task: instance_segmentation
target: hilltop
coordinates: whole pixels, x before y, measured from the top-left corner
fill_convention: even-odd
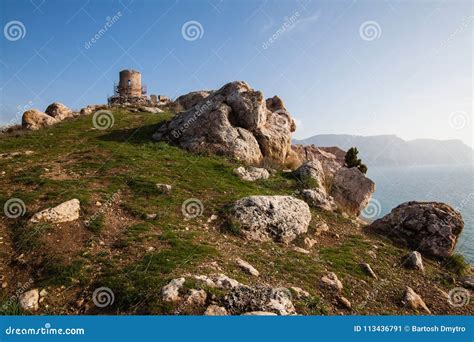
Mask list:
[[[268,175],[252,182],[241,178],[235,170],[246,165],[225,154],[216,155],[205,150],[187,151],[187,139],[176,142],[152,140],[157,133],[164,134],[176,120],[182,120],[187,114],[176,114],[176,107],[171,105],[152,112],[143,107],[123,106],[106,108],[111,120],[105,129],[98,128],[92,111],[70,117],[51,126],[34,131],[14,131],[0,137],[1,158],[0,203],[19,198],[24,205],[16,217],[2,216],[0,223],[3,314],[30,313],[18,303],[18,288],[38,290],[38,308],[32,312],[43,314],[201,314],[224,307],[233,314],[255,311],[270,311],[282,314],[326,315],[339,314],[407,314],[426,313],[425,306],[407,306],[407,285],[421,296],[432,314],[470,314],[473,305],[455,306],[448,303],[448,294],[470,270],[456,254],[443,259],[423,257],[424,271],[401,266],[410,250],[394,244],[387,238],[368,230],[365,223],[341,210],[332,210],[332,197],[328,195],[328,208],[303,205],[302,179],[282,167],[269,167]],[[293,196],[291,204],[308,211],[302,219],[308,218],[307,229],[294,236],[284,236],[280,242],[266,236],[263,240],[251,239],[232,215],[236,203],[247,196]],[[81,205],[70,222],[55,223],[41,221],[36,213],[76,198]],[[110,288],[114,300],[103,306],[97,304],[96,290]],[[269,148],[273,156],[287,158],[295,153],[288,150],[284,156]],[[352,203],[346,203],[348,212],[359,213]],[[269,305],[266,297],[278,300],[278,307]],[[245,296],[256,296],[251,302],[244,301]],[[341,204],[341,200],[334,191],[334,201]],[[326,150],[317,155],[334,156]],[[307,178],[303,187],[313,186]],[[271,234],[280,234],[276,225]]]

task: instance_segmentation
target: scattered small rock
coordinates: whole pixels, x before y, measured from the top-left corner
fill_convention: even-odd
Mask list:
[[[151,214],[146,214],[146,219],[153,220],[157,217],[157,214],[155,213]]]
[[[186,303],[189,305],[203,306],[206,302],[207,296],[206,292],[203,290],[190,289],[190,293],[186,299]]]
[[[370,250],[366,253],[373,259],[377,259],[377,256],[375,252],[371,250]]]
[[[38,289],[32,289],[20,295],[19,300],[20,305],[22,309],[30,311],[37,311],[39,307],[39,293]]]
[[[315,227],[315,235],[318,236],[319,236],[324,233],[329,231],[329,226],[325,223],[324,222],[319,224]]]
[[[307,237],[304,240],[304,244],[306,248],[311,249],[317,242],[317,240]]]
[[[366,274],[375,279],[377,279],[377,277],[375,273],[372,269],[370,265],[367,263],[361,263],[359,264],[361,268]]]
[[[307,298],[311,295],[306,291],[304,290],[299,287],[290,287],[291,290],[295,293],[297,298],[299,299],[306,298]]]
[[[264,179],[268,179],[270,175],[267,169],[263,168],[254,167],[250,166],[251,167],[239,167],[233,170],[234,174],[235,174],[241,179],[247,181],[253,182],[257,180]]]
[[[168,302],[176,301],[180,300],[179,291],[181,289],[185,282],[185,278],[177,278],[172,280],[166,285],[162,288],[162,297],[163,301]]]
[[[333,211],[337,209],[337,206],[334,200],[331,196],[327,195],[325,191],[318,188],[314,189],[305,189],[300,192],[303,198],[309,205],[313,207],[320,208],[327,211]]]
[[[339,303],[344,307],[348,309],[351,309],[352,307],[351,302],[346,298],[342,296],[340,296],[337,298]]]
[[[227,310],[223,307],[222,307],[215,305],[210,305],[206,310],[204,313],[204,315],[209,316],[224,316],[228,315]]]
[[[409,287],[406,287],[406,291],[405,296],[403,302],[405,305],[415,310],[423,309],[423,310],[429,314],[431,314],[431,312],[428,308],[425,303],[420,296],[416,293],[415,293],[413,289]]]
[[[407,268],[420,270],[420,271],[424,272],[424,267],[421,254],[417,251],[413,251],[409,253],[404,262],[403,265]]]
[[[257,270],[251,265],[247,262],[241,259],[237,259],[236,261],[239,267],[249,274],[258,277],[259,275],[259,271]]]
[[[296,246],[292,249],[295,251],[299,253],[305,254],[309,254],[311,252],[307,250]]]
[[[167,184],[156,184],[156,187],[159,192],[163,194],[167,194],[171,193],[172,189],[172,186]]]
[[[231,289],[242,285],[237,280],[230,278],[224,274],[215,274],[210,276],[204,275],[197,275],[193,277],[197,280],[201,281],[206,285],[210,287],[224,289]]]
[[[337,276],[334,272],[331,272],[324,276],[320,279],[324,287],[325,286],[337,291],[341,291],[343,289],[343,285],[341,281],[339,280]]]

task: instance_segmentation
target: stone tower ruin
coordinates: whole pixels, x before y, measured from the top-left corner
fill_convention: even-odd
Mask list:
[[[133,70],[122,70],[119,74],[119,83],[117,87],[117,92],[119,96],[124,97],[141,97],[147,93],[142,87],[141,82],[141,76],[140,72]]]
[[[142,85],[141,73],[137,70],[126,69],[119,72],[119,80],[118,85],[114,83],[113,91],[114,95],[108,98],[108,105],[135,105],[154,106],[162,104],[166,104],[170,101],[166,97],[154,95],[150,95],[150,100],[147,96],[147,89],[145,85]]]
[[[109,105],[124,104],[134,104],[147,105],[151,102],[147,97],[147,93],[146,86],[142,85],[141,77],[141,73],[139,71],[126,69],[119,72],[119,81],[118,85],[114,83],[114,95],[108,98]]]

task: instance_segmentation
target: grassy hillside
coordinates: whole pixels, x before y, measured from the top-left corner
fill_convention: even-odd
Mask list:
[[[309,236],[324,221],[330,226],[329,232],[317,237],[318,242],[307,255],[292,250],[295,245],[303,246],[303,237],[291,246],[270,242],[264,243],[245,241],[236,229],[223,220],[229,204],[242,197],[250,195],[291,194],[299,187],[297,181],[281,171],[266,181],[251,183],[242,181],[231,172],[238,164],[223,157],[191,154],[162,142],[151,141],[151,136],[159,122],[170,118],[171,114],[130,113],[122,109],[114,111],[115,125],[107,130],[93,129],[92,116],[83,116],[40,131],[0,137],[0,153],[18,152],[30,150],[32,154],[0,158],[0,204],[11,198],[21,199],[26,204],[26,213],[15,220],[2,215],[0,223],[0,266],[2,270],[1,311],[5,314],[21,313],[16,300],[11,300],[19,287],[46,289],[48,294],[38,310],[42,314],[172,314],[177,309],[160,301],[160,288],[171,279],[186,274],[204,274],[220,272],[247,284],[268,284],[274,286],[299,286],[311,294],[310,299],[294,300],[299,314],[415,314],[400,303],[406,286],[410,286],[421,295],[434,314],[465,314],[471,312],[473,304],[459,308],[451,307],[442,293],[453,288],[458,275],[452,261],[447,267],[425,259],[425,275],[399,267],[405,252],[379,237],[367,235],[358,225],[338,214],[313,209]],[[62,224],[32,224],[27,221],[34,213],[76,197],[81,203],[81,219]],[[345,309],[338,304],[336,296],[320,286],[320,278],[329,271],[335,272],[344,284],[343,295],[352,302],[353,310]],[[100,309],[92,304],[92,292],[101,285],[113,289],[115,297],[114,305]],[[200,199],[204,207],[202,215],[193,219],[185,219],[181,210],[183,202],[190,198]],[[236,256],[245,259],[260,271],[260,278],[254,278],[242,272],[235,263]],[[360,270],[359,262],[369,262],[380,279],[371,279]],[[163,194],[156,188],[155,183],[171,184],[174,188],[170,194]],[[179,312],[201,314],[205,308],[187,308]],[[369,256],[368,251],[373,251],[377,257]],[[217,299],[223,294],[214,290]]]

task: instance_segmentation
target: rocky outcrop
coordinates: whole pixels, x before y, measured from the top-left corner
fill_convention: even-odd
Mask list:
[[[71,109],[67,107],[63,104],[58,102],[54,102],[48,106],[45,112],[45,113],[54,118],[60,121],[61,121],[67,118],[73,117],[74,115],[73,111]]]
[[[416,202],[412,201],[401,204],[384,217],[373,222],[369,228],[380,234],[388,237],[393,241],[404,246],[418,251],[423,254],[435,257],[445,258],[451,255],[457,242],[457,240],[463,229],[464,224],[461,214],[448,205],[443,203],[433,202]]]
[[[35,109],[32,109],[25,112],[22,117],[22,127],[26,129],[33,130],[38,130],[55,124],[60,121],[52,117],[45,113]]]
[[[285,288],[275,288],[264,286],[251,287],[249,286],[240,286],[231,290],[225,299],[225,304],[228,310],[233,314],[239,314],[258,311],[271,312],[281,315],[293,315],[297,313],[291,300],[291,294],[289,290]]]
[[[80,202],[76,199],[72,199],[52,208],[49,208],[35,214],[30,220],[30,221],[34,223],[39,222],[43,222],[60,223],[73,221],[79,219],[80,207]]]
[[[184,95],[179,96],[175,101],[178,104],[184,109],[182,110],[188,110],[195,106],[196,105],[204,99],[208,97],[211,93],[210,91],[195,91]]]
[[[251,167],[239,167],[233,170],[234,174],[236,174],[240,179],[251,182],[262,179],[267,179],[270,177],[270,173],[265,168],[261,168],[255,167],[249,166]]]
[[[367,205],[375,189],[375,183],[368,178],[356,168],[348,168],[344,167],[344,157],[346,153],[337,147],[321,148],[310,146],[295,145],[292,148],[302,160],[306,160],[293,174],[300,183],[308,188],[302,191],[302,195],[306,202],[312,206],[321,208],[325,210],[332,211],[338,209],[352,216],[358,216],[363,208]]]
[[[233,221],[237,223],[243,235],[252,240],[265,241],[272,239],[279,242],[288,243],[294,239],[300,234],[307,232],[308,226],[311,219],[311,214],[308,205],[303,201],[290,196],[251,196],[240,199],[233,205],[232,217]]]
[[[200,152],[205,151],[217,154],[226,155],[249,164],[257,164],[266,160],[280,164],[284,164],[286,160],[294,154],[291,149],[291,134],[295,127],[293,119],[285,110],[272,111],[268,109],[262,93],[251,88],[247,83],[238,81],[227,84],[204,98],[204,94],[188,94],[186,98],[180,99],[184,107],[189,109],[176,115],[173,119],[159,127],[153,138],[157,140],[166,140],[192,152]],[[197,96],[200,100],[194,100]]]
[[[375,183],[364,175],[360,170],[354,167],[350,168],[343,167],[336,171],[332,184],[330,194],[334,199],[339,209],[353,216],[357,217],[363,209],[368,203],[375,189]]]

